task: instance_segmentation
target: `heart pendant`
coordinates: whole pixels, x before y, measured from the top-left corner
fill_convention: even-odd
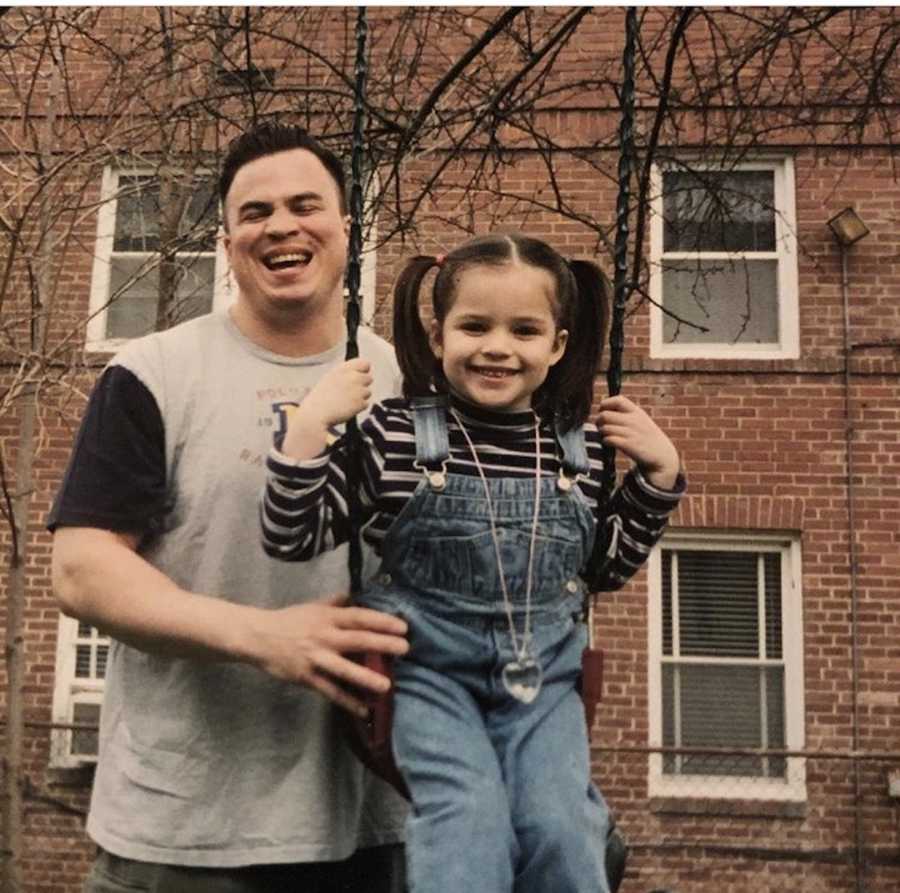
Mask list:
[[[530,704],[537,696],[540,690],[542,682],[542,671],[540,665],[533,659],[529,657],[523,657],[504,665],[502,672],[502,681],[505,688],[510,695],[525,704]]]

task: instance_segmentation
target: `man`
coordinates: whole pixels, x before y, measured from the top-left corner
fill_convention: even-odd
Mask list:
[[[130,343],[109,365],[95,387],[47,526],[54,531],[53,580],[62,611],[113,636],[101,723],[99,758],[87,828],[101,850],[85,891],[149,889],[163,891],[387,891],[401,888],[390,870],[405,812],[399,797],[361,770],[340,737],[331,703],[362,716],[364,692],[384,690],[387,681],[347,657],[353,652],[406,653],[405,624],[394,617],[345,605],[334,593],[346,589],[345,552],[304,567],[303,572],[265,556],[258,542],[257,500],[264,476],[264,457],[288,415],[323,372],[344,358],[342,298],[348,239],[343,170],[337,158],[297,127],[261,126],[233,142],[220,177],[226,250],[239,293],[232,307]],[[397,371],[389,345],[362,329],[359,351],[373,363],[375,400],[397,391]]]

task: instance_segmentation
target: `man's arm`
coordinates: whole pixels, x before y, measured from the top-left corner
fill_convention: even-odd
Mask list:
[[[345,655],[366,650],[399,656],[408,650],[404,620],[364,608],[344,607],[342,597],[273,610],[237,604],[182,589],[135,552],[138,536],[86,527],[59,527],[53,537],[53,586],[62,611],[95,626],[124,643],[148,652],[195,659],[236,661],[250,664],[277,678],[310,687],[349,711],[365,716],[366,706],[344,686],[380,692],[389,688],[387,678],[356,663]]]

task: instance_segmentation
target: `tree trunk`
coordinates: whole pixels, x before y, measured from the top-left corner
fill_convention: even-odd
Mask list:
[[[7,702],[3,767],[2,852],[2,873],[0,877],[0,888],[6,893],[20,893],[24,890],[22,872],[24,811],[23,806],[24,700],[23,693],[25,670],[24,629],[24,611],[26,591],[25,560],[32,486],[36,408],[34,392],[23,395],[17,442],[17,461],[13,496],[12,543],[9,555],[9,572],[7,592],[5,660],[7,676]]]

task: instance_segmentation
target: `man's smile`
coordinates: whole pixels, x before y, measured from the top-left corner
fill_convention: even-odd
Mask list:
[[[274,271],[294,268],[308,265],[312,258],[312,253],[304,250],[287,252],[285,251],[271,253],[262,258],[263,264],[270,270]]]

